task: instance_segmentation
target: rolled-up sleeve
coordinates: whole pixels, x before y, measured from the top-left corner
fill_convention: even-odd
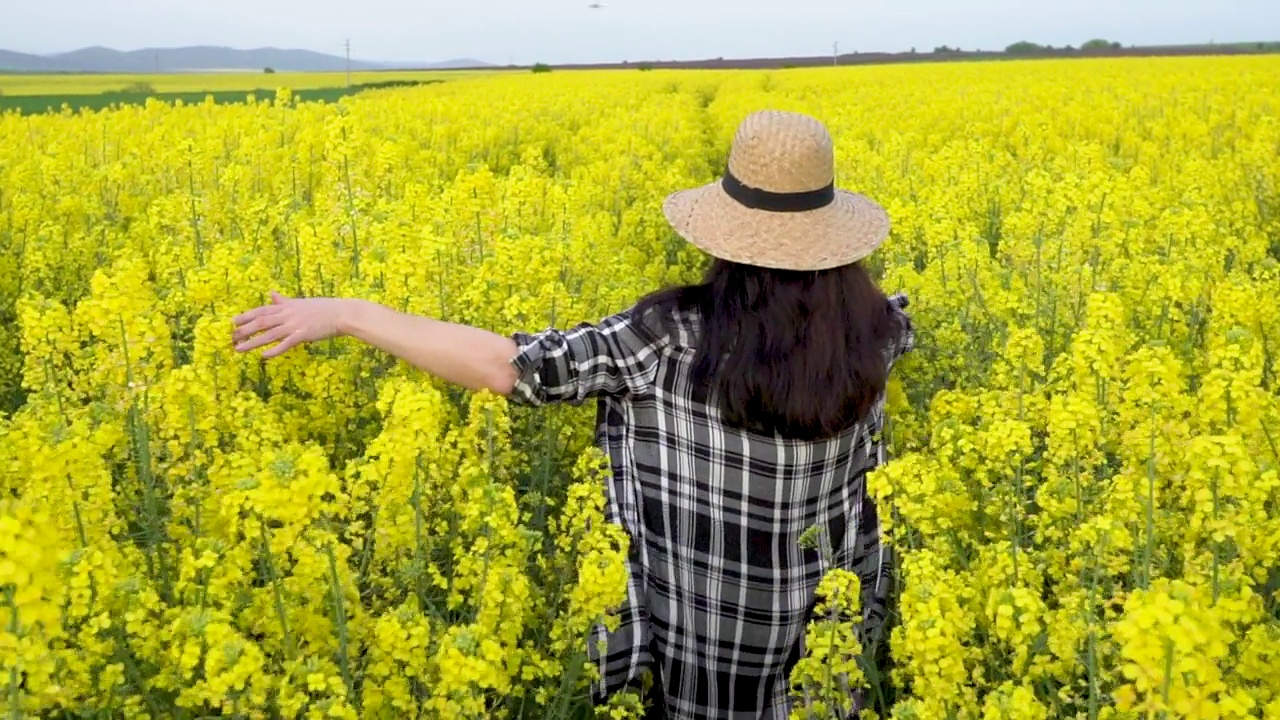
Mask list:
[[[629,310],[608,317],[596,324],[582,323],[569,330],[548,329],[537,333],[516,332],[512,336],[519,349],[511,361],[517,372],[517,380],[509,398],[513,403],[536,406],[556,402],[580,404],[588,399],[605,395],[640,395],[651,392],[660,353],[657,340],[654,335],[633,324],[633,313]]]
[[[909,299],[905,293],[897,293],[889,298],[891,309],[897,320],[899,328],[899,333],[892,343],[890,353],[890,361],[891,365],[904,355],[914,350],[915,346],[915,335],[914,328],[911,318],[905,311],[909,304]]]

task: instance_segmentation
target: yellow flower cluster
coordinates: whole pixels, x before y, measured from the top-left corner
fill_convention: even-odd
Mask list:
[[[815,620],[809,624],[805,637],[806,655],[797,662],[789,678],[798,701],[791,715],[795,720],[848,716],[854,709],[855,692],[864,685],[864,675],[857,662],[863,650],[856,629],[860,616],[860,580],[857,574],[843,569],[833,569],[824,575],[816,591],[818,600],[814,609]]]
[[[731,73],[572,73],[463,79],[429,87],[364,93],[330,105],[295,102],[288,92],[242,105],[146,105],[98,113],[0,116],[0,714],[11,717],[91,713],[130,717],[583,717],[595,669],[588,648],[626,595],[629,538],[606,519],[607,464],[593,448],[588,408],[515,409],[496,396],[462,393],[347,339],[318,343],[267,363],[231,351],[229,318],[277,289],[289,295],[349,295],[505,333],[600,319],[664,284],[698,278],[705,258],[671,232],[659,210],[663,195],[716,177],[740,118],[762,107],[807,111],[825,121],[836,139],[839,184],[881,200],[894,219],[894,236],[870,263],[885,289],[909,293],[919,348],[899,365],[887,397],[893,460],[869,479],[900,568],[887,653],[862,638],[856,576],[831,572],[791,686],[804,717],[839,716],[859,690],[870,713],[887,718],[1280,718],[1280,412],[1276,355],[1280,350],[1280,61],[1253,57],[976,64]],[[644,712],[635,696],[616,696],[598,715],[624,719]]]
[[[1230,68],[1240,81],[1276,76],[1280,63],[1199,62],[1097,63],[1093,77],[1063,73],[1060,84],[1030,70],[994,95],[980,84],[962,90],[991,111],[963,110],[924,129],[867,142],[904,142],[901,178],[913,192],[898,212],[897,244],[885,260],[885,277],[911,294],[923,350],[901,366],[902,394],[890,394],[895,459],[874,473],[869,486],[890,521],[891,542],[902,559],[902,590],[890,650],[897,701],[885,710],[900,718],[1270,718],[1280,716],[1280,485],[1280,410],[1274,357],[1280,314],[1271,298],[1280,293],[1280,167],[1274,162],[1280,126],[1269,111],[1277,96],[1270,87],[1205,84],[1193,68]]]

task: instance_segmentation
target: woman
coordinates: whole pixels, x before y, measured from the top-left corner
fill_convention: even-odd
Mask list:
[[[884,458],[879,438],[885,385],[892,364],[914,341],[902,296],[887,299],[858,263],[888,235],[888,215],[863,196],[834,189],[832,139],[817,119],[769,110],[747,117],[736,133],[726,174],[720,181],[669,196],[663,210],[676,232],[715,258],[703,284],[660,291],[597,324],[506,337],[470,327],[402,314],[372,303],[343,299],[287,299],[274,294],[272,304],[237,316],[235,339],[241,352],[276,343],[262,354],[272,358],[300,343],[351,335],[455,384],[502,394],[522,404],[599,401],[598,439],[611,456],[610,514],[633,538],[629,591],[620,627],[607,635],[596,699],[653,675],[659,712],[674,718],[785,718],[789,713],[787,675],[798,657],[816,586],[826,568],[854,568],[863,580],[864,635],[877,631],[884,615],[889,567],[880,543],[875,509],[865,492],[864,475]],[[826,553],[801,548],[799,535],[814,524],[824,531]]]

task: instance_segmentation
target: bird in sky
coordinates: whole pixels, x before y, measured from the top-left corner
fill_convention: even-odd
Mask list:
[[[592,3],[588,5],[589,9],[597,10],[602,9],[607,6],[600,3]]]

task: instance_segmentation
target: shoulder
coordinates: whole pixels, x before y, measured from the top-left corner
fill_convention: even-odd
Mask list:
[[[657,307],[643,312],[638,305],[624,311],[617,316],[628,325],[628,331],[632,333],[643,343],[658,349],[677,349],[694,347],[700,327],[700,319],[696,311]]]

